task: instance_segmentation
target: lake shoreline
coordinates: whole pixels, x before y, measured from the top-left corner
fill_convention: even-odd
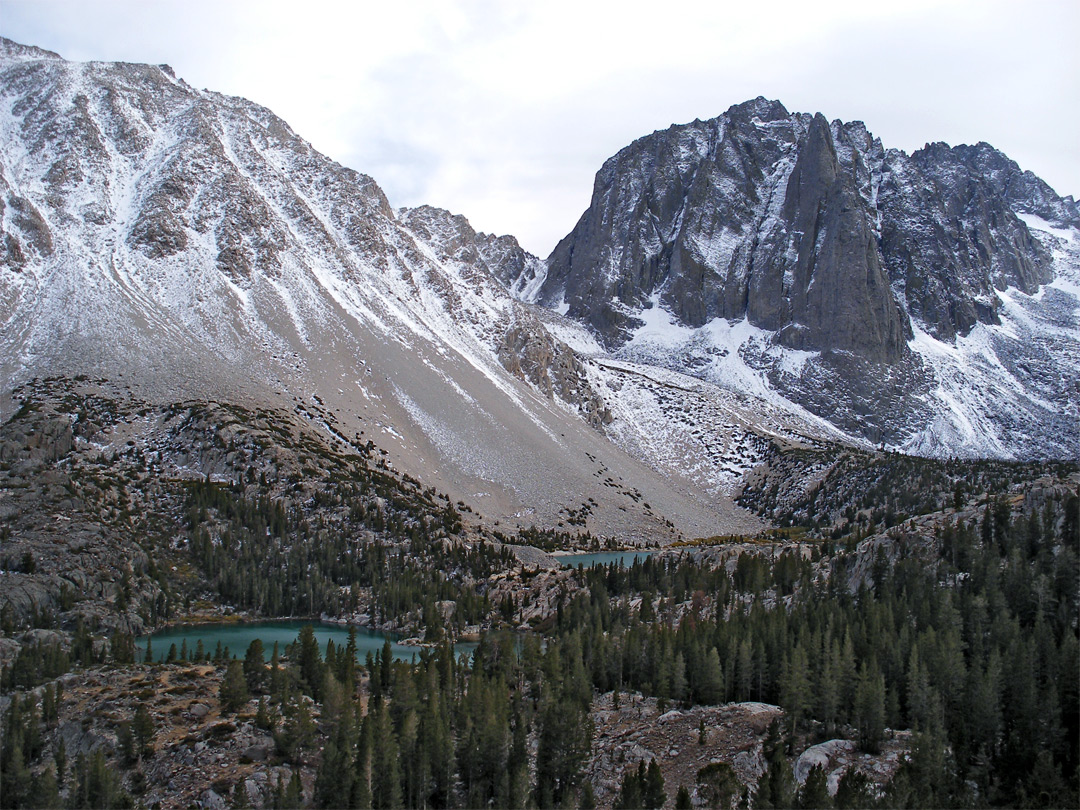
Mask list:
[[[394,659],[408,662],[424,649],[432,649],[438,645],[422,641],[419,637],[407,637],[396,631],[385,631],[349,623],[295,617],[207,622],[176,622],[135,639],[136,655],[144,658],[148,641],[155,661],[164,660],[173,645],[180,649],[185,642],[190,656],[202,640],[204,654],[214,655],[218,645],[229,650],[229,657],[241,656],[256,637],[263,642],[264,657],[269,656],[275,643],[282,649],[295,641],[301,629],[306,626],[312,626],[321,648],[325,648],[331,640],[339,650],[347,646],[350,632],[356,630],[358,660],[363,661],[364,656],[384,649],[386,641],[390,643]],[[453,642],[455,653],[471,653],[477,642],[459,639]]]

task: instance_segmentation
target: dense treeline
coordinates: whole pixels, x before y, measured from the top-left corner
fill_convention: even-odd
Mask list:
[[[329,650],[324,663],[312,638],[292,649],[290,675],[269,675],[270,708],[263,710],[288,756],[304,756],[302,704],[290,688],[317,696],[333,719],[312,799],[316,805],[373,807],[556,806],[593,799],[580,774],[589,752],[588,708],[595,690],[636,690],[679,704],[756,700],[780,703],[786,710],[784,728],[772,731],[767,748],[768,771],[749,800],[756,807],[830,804],[821,771],[797,791],[781,751],[787,745],[842,735],[854,737],[865,751],[876,751],[892,727],[915,729],[913,752],[878,803],[887,807],[1010,806],[1071,806],[1076,803],[1080,707],[1076,674],[1080,670],[1076,498],[1072,496],[1015,515],[1006,501],[991,501],[979,519],[945,523],[932,545],[932,556],[898,542],[895,561],[879,556],[870,567],[870,578],[853,591],[848,588],[854,555],[844,552],[823,561],[831,576],[815,580],[812,562],[794,554],[743,556],[731,573],[681,558],[578,570],[579,591],[563,599],[547,640],[501,632],[485,635],[470,669],[454,659],[448,645],[424,654],[416,667],[392,662],[388,651],[367,661],[369,708],[364,716],[350,699],[358,670],[351,668],[352,652]],[[623,775],[619,806],[658,806],[663,789],[657,771],[642,766]],[[720,766],[699,773],[699,795],[729,802],[746,790]],[[835,800],[839,806],[865,806],[875,799],[864,777],[854,773]],[[677,623],[670,620],[679,605],[691,607]]]
[[[341,487],[335,497],[343,517],[332,520],[324,515],[314,515],[266,497],[247,498],[242,485],[199,482],[189,485],[188,518],[191,557],[204,572],[223,601],[270,616],[340,614],[358,610],[360,589],[371,589],[372,621],[399,620],[418,610],[430,632],[438,634],[441,619],[433,604],[446,599],[456,603],[452,620],[456,627],[477,623],[490,611],[490,604],[469,585],[509,565],[510,553],[480,543],[471,548],[447,540],[449,535],[460,531],[460,518],[452,505],[420,513],[394,495],[394,481],[384,476]],[[379,538],[394,538],[393,545]]]
[[[916,730],[916,754],[889,797],[901,805],[940,807],[965,804],[1068,806],[1076,803],[1080,736],[1077,501],[1071,497],[1015,516],[1004,499],[988,504],[981,520],[945,524],[938,539],[938,558],[929,566],[921,555],[874,561],[872,581],[852,593],[847,586],[852,554],[835,557],[827,584],[812,584],[806,562],[744,555],[731,578],[723,570],[704,570],[686,561],[646,562],[627,569],[597,567],[578,573],[587,589],[561,605],[553,633],[585,651],[583,660],[596,689],[632,689],[681,703],[756,700],[783,705],[791,731],[822,738],[853,732],[864,750],[875,751],[890,727]],[[692,612],[677,624],[655,620],[664,614],[664,600],[679,601],[696,586],[716,597],[712,616]],[[775,597],[794,589],[793,576],[799,577],[798,597],[789,606]],[[645,593],[636,610],[625,596],[636,591]]]
[[[786,727],[768,744],[769,769],[751,800],[755,807],[828,804],[821,772],[797,792],[780,751],[783,742],[852,734],[865,751],[875,751],[891,728],[914,728],[914,751],[879,803],[886,807],[1071,806],[1076,801],[1080,705],[1078,699],[1077,502],[1074,497],[1016,515],[1003,500],[989,503],[981,519],[944,524],[934,545],[934,561],[901,546],[898,560],[875,559],[871,579],[853,592],[846,587],[853,557],[843,552],[831,561],[831,577],[815,584],[808,561],[792,555],[743,557],[732,574],[683,559],[639,562],[627,569],[599,566],[576,573],[583,589],[560,605],[549,641],[503,633],[485,635],[471,672],[454,662],[447,647],[426,655],[416,668],[390,662],[388,654],[368,662],[373,707],[365,718],[337,728],[320,770],[314,802],[329,807],[345,787],[361,806],[520,806],[527,800],[547,807],[592,795],[580,781],[580,767],[588,753],[587,710],[593,690],[631,689],[682,703],[757,700],[780,703],[786,709]],[[324,665],[311,645],[298,664],[321,699],[334,701],[337,688],[324,672],[342,669],[342,657],[332,651]],[[619,802],[656,801],[657,779],[642,769],[624,775]],[[733,799],[743,790],[725,769],[699,774],[700,789]],[[841,785],[840,806],[866,806],[873,794],[857,773]],[[698,601],[713,607],[667,622],[675,604]],[[536,776],[528,790],[528,732],[536,733]]]
[[[389,645],[366,662],[366,690],[358,690],[363,672],[356,667],[352,643],[338,651],[330,644],[324,661],[310,628],[305,628],[289,656],[291,664],[283,667],[275,654],[268,671],[262,664],[241,667],[250,677],[224,689],[240,689],[243,700],[250,694],[260,694],[258,722],[274,734],[280,756],[297,765],[311,755],[317,732],[325,741],[311,799],[315,807],[335,808],[460,807],[553,807],[575,804],[582,786],[581,772],[591,749],[591,731],[588,712],[592,694],[579,648],[556,640],[543,649],[535,637],[520,645],[508,636],[482,641],[471,667],[456,658],[449,643],[424,652],[415,666],[392,661]],[[322,705],[323,728],[317,730],[301,694],[313,695]],[[276,803],[287,806],[289,786],[279,785]],[[536,735],[536,754],[529,754],[529,735]],[[367,691],[366,712],[359,696]]]
[[[878,749],[893,729],[914,729],[914,750],[880,802],[886,806],[1077,806],[1080,765],[1078,501],[1051,488],[1025,506],[995,495],[982,508],[942,522],[932,539],[902,525],[905,514],[968,504],[977,492],[1004,492],[1010,481],[1044,471],[1021,465],[932,462],[880,454],[837,465],[803,501],[763,483],[766,512],[820,530],[815,550],[744,553],[728,569],[682,557],[645,558],[628,568],[600,567],[547,578],[563,594],[536,634],[489,633],[470,664],[455,660],[448,643],[424,652],[415,666],[393,662],[386,650],[360,665],[352,648],[320,650],[308,634],[267,668],[258,649],[239,661],[217,652],[223,709],[254,714],[296,776],[276,787],[274,806],[437,807],[588,805],[594,799],[582,775],[590,746],[589,706],[596,691],[641,691],[667,705],[757,700],[783,705],[786,719],[766,740],[767,772],[748,802],[755,807],[828,805],[821,772],[795,791],[789,757],[810,743],[838,735],[855,739],[865,752]],[[194,563],[207,597],[267,615],[305,615],[370,610],[373,622],[411,622],[433,639],[492,615],[483,580],[512,566],[507,554],[461,541],[461,517],[449,501],[378,468],[327,461],[308,448],[295,465],[271,464],[252,447],[214,434],[217,448],[244,460],[232,482],[164,483],[173,512],[184,517],[188,544],[168,561]],[[130,802],[112,765],[152,756],[152,731],[135,720],[118,728],[115,759],[99,750],[43,766],[41,758],[62,698],[55,677],[73,667],[132,663],[133,638],[117,630],[106,645],[78,622],[70,644],[26,643],[0,675],[2,688],[19,690],[3,713],[0,771],[5,806],[57,806],[112,806]],[[619,806],[659,804],[662,789],[654,767],[620,773]],[[698,798],[725,805],[745,788],[719,763],[698,773]],[[147,577],[162,577],[162,592],[147,607],[152,624],[171,613],[164,566],[148,556]],[[855,777],[843,780],[836,806],[869,806],[873,790]],[[503,588],[500,612],[509,624],[536,593]],[[896,528],[875,557],[855,547],[875,523]],[[139,595],[126,574],[114,585],[117,611]],[[568,538],[555,531],[529,530],[523,536],[541,545],[560,545]],[[318,766],[314,792],[304,790],[300,770]],[[207,660],[208,650],[179,650],[174,660]],[[11,609],[0,612],[0,628],[13,633]],[[138,461],[150,476],[154,460]]]

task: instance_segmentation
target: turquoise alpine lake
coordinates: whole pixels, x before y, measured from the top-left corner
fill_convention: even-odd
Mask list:
[[[621,567],[627,567],[632,566],[635,560],[639,558],[642,562],[656,551],[650,551],[630,550],[632,551],[618,551],[561,555],[556,555],[555,559],[564,567],[576,568],[580,565],[587,569],[595,565],[610,565],[614,563]]]
[[[343,649],[348,643],[350,626],[300,620],[278,621],[201,624],[174,626],[136,640],[138,660],[144,660],[148,637],[152,648],[152,656],[155,661],[163,661],[174,643],[178,654],[186,641],[188,657],[193,656],[201,639],[205,653],[213,655],[219,643],[223,649],[227,647],[230,657],[243,658],[249,645],[257,638],[263,642],[265,660],[270,659],[275,641],[278,645],[280,653],[284,655],[286,646],[295,642],[301,629],[308,624],[312,626],[323,654],[332,639],[336,649]],[[408,662],[419,657],[423,648],[398,643],[399,636],[356,626],[357,658],[362,663],[369,652],[373,655],[389,640],[393,659]],[[455,654],[471,655],[477,644],[468,642],[455,644]]]

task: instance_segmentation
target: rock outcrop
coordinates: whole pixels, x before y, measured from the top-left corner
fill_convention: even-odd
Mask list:
[[[856,437],[920,452],[1018,456],[1063,454],[1062,429],[1075,441],[1077,431],[1060,418],[1078,407],[1078,392],[1053,375],[1068,364],[1078,341],[1060,338],[1077,324],[1075,286],[1080,279],[1080,207],[985,143],[972,146],[931,145],[910,155],[885,147],[859,122],[828,121],[820,114],[789,113],[779,102],[759,98],[733,107],[717,118],[680,125],[639,139],[609,159],[597,173],[590,207],[550,255],[545,273],[510,282],[519,295],[585,322],[608,351],[720,382],[740,376],[713,359],[726,345],[710,345],[709,328],[721,321],[745,323],[765,334],[739,346],[739,359],[764,376],[775,391]],[[637,339],[661,322],[654,307],[671,317],[674,330],[649,347]],[[969,346],[956,343],[981,325],[989,328]],[[1005,392],[995,404],[989,390]]]

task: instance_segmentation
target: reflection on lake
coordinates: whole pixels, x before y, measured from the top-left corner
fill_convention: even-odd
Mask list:
[[[607,566],[615,563],[622,568],[632,566],[635,559],[639,559],[643,562],[649,556],[657,552],[651,551],[630,550],[632,551],[617,551],[580,554],[558,555],[554,558],[564,567],[576,568],[580,564],[586,569],[598,564]]]
[[[342,649],[348,644],[349,626],[307,621],[268,621],[222,624],[182,625],[159,631],[149,636],[154,660],[163,661],[173,643],[179,652],[185,640],[189,657],[193,656],[200,639],[207,654],[213,655],[219,642],[223,648],[228,648],[230,657],[243,658],[250,643],[257,638],[262,640],[266,660],[270,659],[275,641],[282,655],[287,645],[295,642],[301,629],[310,623],[324,655],[328,641],[332,640],[336,648]],[[389,637],[393,659],[407,662],[419,657],[422,648],[398,644],[396,635],[356,627],[357,658],[362,664],[368,652],[374,653],[381,648]],[[455,645],[455,653],[472,655],[476,643],[460,643]],[[138,659],[144,659],[147,639],[146,635],[137,639]]]

